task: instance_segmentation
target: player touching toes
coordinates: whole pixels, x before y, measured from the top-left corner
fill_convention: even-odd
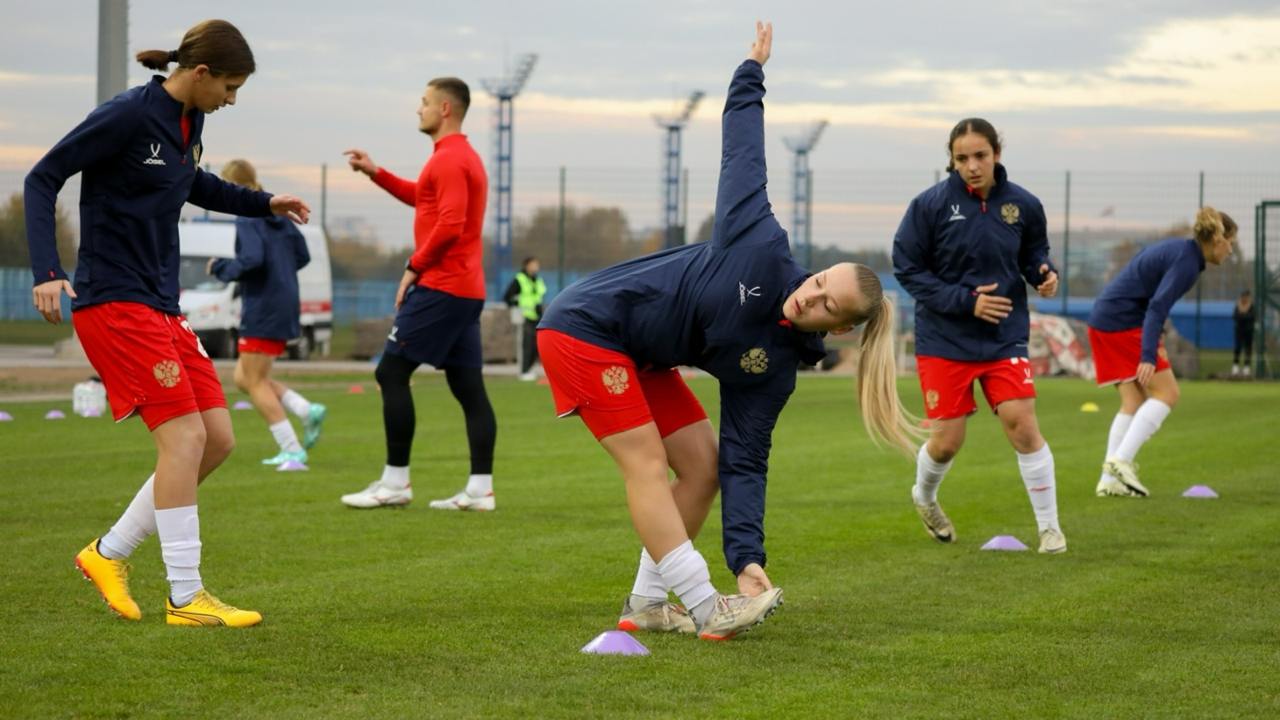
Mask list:
[[[1109,432],[1102,473],[1095,492],[1099,496],[1147,497],[1150,492],[1138,477],[1135,459],[1140,447],[1155,434],[1178,401],[1179,387],[1161,340],[1164,324],[1174,303],[1194,285],[1207,263],[1220,265],[1231,253],[1239,228],[1231,217],[1211,207],[1204,207],[1196,215],[1192,239],[1167,240],[1142,249],[1104,289],[1095,302],[1089,318],[1089,337],[1099,386],[1116,385],[1121,403]]]
[[[251,49],[237,28],[222,20],[208,20],[188,29],[177,51],[144,51],[136,57],[144,66],[163,73],[172,62],[178,66],[167,78],[159,75],[101,105],[45,155],[25,178],[25,203],[28,239],[35,279],[33,302],[48,322],[61,322],[61,294],[72,297],[72,322],[88,358],[104,384],[115,420],[140,415],[157,447],[154,470],[109,533],[85,546],[75,561],[117,614],[136,621],[142,614],[129,592],[126,559],[147,536],[158,533],[170,587],[166,620],[171,625],[238,626],[257,625],[262,615],[223,604],[204,589],[200,573],[201,545],[196,486],[225,460],[235,443],[221,385],[212,363],[178,309],[178,218],[185,202],[220,212],[253,217],[284,216],[305,223],[310,209],[299,198],[255,191],[226,182],[200,169],[204,115],[235,104],[237,93],[256,68]],[[74,285],[69,282],[58,258],[54,236],[54,208],[58,190],[75,173],[81,173],[81,239]]]
[[[782,602],[782,592],[767,577],[764,538],[765,491],[772,431],[795,386],[797,368],[824,357],[823,334],[847,332],[865,323],[859,383],[864,421],[873,436],[911,450],[910,430],[896,392],[892,335],[894,312],[875,274],[864,266],[845,262],[811,274],[790,255],[788,237],[773,214],[766,192],[763,67],[771,52],[772,27],[758,23],[750,55],[734,72],[722,117],[722,158],[712,239],[631,260],[600,271],[565,289],[551,304],[538,328],[538,346],[558,416],[577,414],[615,462],[623,478],[631,520],[643,546],[638,574],[617,626],[623,629],[695,631],[704,639],[725,640],[763,620]],[[739,594],[722,595],[713,587],[705,557],[692,545],[718,492],[722,494],[723,548],[729,569],[737,576]],[[719,436],[677,369],[681,365],[700,367],[719,381],[721,408]],[[683,605],[667,603],[669,590]],[[668,467],[677,477],[668,483]]]
[[[912,500],[928,532],[940,542],[954,542],[957,533],[937,501],[938,488],[964,442],[967,418],[977,410],[972,383],[979,382],[1012,447],[1036,518],[1042,554],[1064,552],[1067,546],[1058,520],[1054,458],[1039,429],[1035,411],[1035,387],[1027,352],[1029,320],[1025,282],[1034,285],[1041,297],[1053,297],[1059,280],[1050,262],[1045,217],[1040,200],[1009,180],[1001,159],[1001,140],[991,123],[977,117],[960,121],[951,131],[948,142],[948,177],[912,200],[895,236],[893,254],[895,276],[915,300],[916,361],[932,435],[918,453],[916,482],[912,490]]]

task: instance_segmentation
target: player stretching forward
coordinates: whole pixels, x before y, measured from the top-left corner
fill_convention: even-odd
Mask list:
[[[972,118],[960,121],[949,134],[949,177],[913,199],[895,236],[893,257],[896,277],[916,301],[916,352],[919,377],[932,430],[930,440],[919,449],[913,502],[929,533],[940,542],[954,542],[956,531],[936,500],[939,486],[964,442],[968,415],[977,411],[972,384],[977,380],[1017,455],[1018,465],[1036,517],[1042,553],[1058,553],[1067,550],[1057,515],[1054,458],[1038,427],[1034,404],[1035,388],[1027,352],[1029,320],[1025,282],[1035,285],[1041,298],[1056,295],[1058,279],[1050,264],[1044,210],[1038,198],[1009,180],[1000,159],[1001,145],[997,132],[987,120]]]
[[[1149,496],[1149,492],[1137,475],[1136,455],[1143,444],[1155,434],[1178,400],[1179,388],[1160,338],[1165,321],[1174,303],[1194,285],[1207,262],[1219,266],[1230,254],[1238,229],[1232,218],[1208,206],[1198,212],[1193,230],[1194,239],[1170,239],[1142,249],[1104,289],[1095,302],[1089,318],[1089,336],[1099,386],[1116,385],[1122,404],[1112,423],[1101,477],[1095,491],[1098,496]]]
[[[248,394],[280,448],[279,454],[262,461],[266,466],[308,462],[307,452],[318,440],[326,413],[324,404],[308,402],[304,397],[270,377],[274,359],[285,351],[287,341],[300,335],[300,303],[297,273],[311,261],[304,236],[284,218],[241,218],[236,221],[236,250],[234,259],[211,259],[208,272],[225,282],[239,281],[244,297],[238,344],[239,356],[234,375],[236,386]],[[228,162],[222,173],[223,179],[260,192],[255,169],[248,161],[238,159]],[[286,407],[304,422],[304,439],[300,442],[285,413]]]
[[[167,78],[159,76],[102,104],[36,164],[25,181],[25,211],[35,284],[32,295],[37,308],[49,322],[61,322],[61,293],[72,297],[72,322],[88,358],[104,383],[115,420],[137,414],[145,422],[158,448],[154,470],[110,532],[78,553],[76,563],[116,613],[136,621],[142,614],[129,592],[127,558],[151,533],[158,533],[171,590],[166,605],[168,624],[245,627],[261,622],[261,614],[225,605],[204,589],[199,571],[201,549],[196,486],[225,460],[235,443],[221,385],[212,363],[178,309],[178,221],[185,202],[221,212],[260,217],[277,214],[305,223],[310,209],[296,197],[251,191],[199,170],[204,115],[235,103],[237,92],[256,68],[251,49],[239,31],[225,20],[208,20],[189,29],[176,51],[144,51],[136,57],[146,67],[163,72],[173,62],[179,67]],[[80,246],[74,288],[60,265],[54,238],[54,207],[59,188],[75,173],[82,173]]]
[[[821,332],[841,333],[865,322],[859,383],[864,421],[872,434],[907,449],[912,446],[896,391],[892,336],[894,312],[874,273],[864,266],[844,262],[813,275],[797,265],[790,254],[787,235],[772,213],[766,191],[763,65],[770,55],[772,28],[759,23],[749,58],[734,72],[722,118],[722,159],[712,240],[656,253],[602,270],[564,290],[552,303],[538,329],[539,349],[559,416],[578,414],[622,472],[632,522],[643,544],[638,575],[618,626],[623,629],[697,631],[704,639],[725,640],[763,620],[783,599],[765,573],[764,526],[765,490],[772,431],[795,386],[798,365],[815,363],[825,355]],[[721,596],[712,585],[706,560],[692,544],[719,489],[722,499],[724,554],[742,595]],[[720,443],[703,409],[675,367],[698,366],[719,380],[721,407]],[[669,589],[679,597],[684,607],[666,602]],[[668,483],[668,467],[676,473],[675,485]]]
[[[409,383],[413,372],[424,362],[445,371],[448,386],[464,411],[472,469],[465,488],[450,498],[430,502],[430,508],[448,510],[495,510],[492,472],[497,423],[483,383],[480,317],[485,298],[481,237],[488,182],[482,162],[460,130],[471,98],[467,84],[457,78],[439,78],[429,81],[418,111],[420,131],[432,137],[436,148],[415,183],[380,169],[363,149],[346,150],[352,168],[369,176],[375,183],[416,210],[414,226],[415,247],[394,300],[398,312],[375,375],[381,389],[386,446],[386,464],[380,478],[361,491],[343,496],[341,501],[350,507],[365,508],[407,504],[413,499],[408,468],[415,427],[415,411]]]

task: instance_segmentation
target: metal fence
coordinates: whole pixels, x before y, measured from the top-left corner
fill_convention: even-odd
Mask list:
[[[1179,330],[1203,347],[1222,347],[1221,320],[1225,303],[1256,284],[1255,208],[1261,200],[1280,197],[1280,174],[1214,172],[1022,171],[1013,166],[1009,178],[1037,195],[1045,206],[1054,261],[1061,267],[1063,293],[1039,309],[1080,316],[1100,289],[1141,245],[1186,231],[1199,205],[1210,204],[1231,214],[1240,226],[1240,251],[1222,267],[1210,267],[1174,315],[1184,317],[1188,301],[1194,304],[1189,327],[1179,318]],[[665,235],[660,174],[656,161],[654,167],[527,167],[516,163],[514,177],[513,236],[509,267],[495,267],[493,247],[487,248],[487,275],[490,300],[499,300],[523,256],[538,255],[551,295],[584,273],[662,247]],[[886,273],[894,232],[909,201],[941,177],[940,170],[857,170],[823,167],[820,159],[814,159],[812,227],[815,249],[814,264],[824,264],[850,252]],[[332,240],[359,243],[363,255],[386,256],[388,269],[402,262],[412,242],[413,211],[345,166],[267,166],[258,167],[260,181],[271,191],[296,193],[309,201]],[[680,213],[685,239],[695,241],[713,211],[718,168],[691,166],[684,172]],[[375,308],[376,286],[338,285],[334,304],[344,317],[361,317]],[[771,193],[778,218],[786,228],[792,216],[790,166],[784,161],[771,165]],[[0,168],[0,193],[20,192],[24,169]],[[3,317],[19,317],[23,299],[4,288]],[[75,214],[79,179],[72,179],[59,198]],[[406,177],[417,177],[417,160],[388,168]],[[361,279],[337,269],[334,280],[391,280],[387,273]],[[206,211],[188,205],[184,217],[204,216]],[[29,305],[29,286],[20,292]],[[16,264],[0,256],[0,266]],[[1269,226],[1280,231],[1280,219]]]

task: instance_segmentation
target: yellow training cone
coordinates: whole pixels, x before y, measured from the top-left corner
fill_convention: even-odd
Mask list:
[[[1082,404],[1080,409],[1082,412],[1086,412],[1090,413],[1099,412],[1100,408],[1096,403],[1092,402],[1086,402]]]

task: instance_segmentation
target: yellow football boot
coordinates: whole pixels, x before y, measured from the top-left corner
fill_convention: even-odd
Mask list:
[[[136,621],[141,619],[142,614],[139,607],[130,595],[128,584],[129,565],[126,561],[107,559],[98,550],[99,539],[93,539],[75,558],[75,563],[87,580],[91,581],[110,609],[123,618]]]
[[[170,599],[166,598],[166,622],[171,625],[224,627],[247,627],[259,624],[262,620],[262,615],[256,611],[242,610],[225,604],[212,595],[206,589],[201,589],[189,604],[181,607],[175,607]]]

